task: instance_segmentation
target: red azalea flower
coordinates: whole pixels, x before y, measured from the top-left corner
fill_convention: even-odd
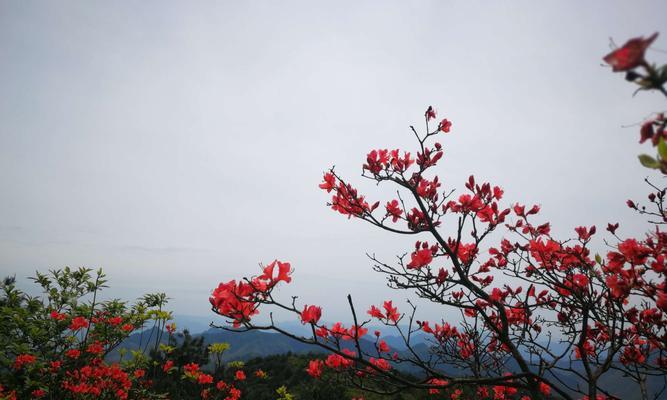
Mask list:
[[[75,359],[79,358],[80,354],[81,354],[80,350],[76,349],[70,349],[65,352],[65,355],[69,358]]]
[[[319,188],[325,190],[329,193],[330,192],[334,189],[336,185],[336,181],[335,176],[331,173],[326,173],[324,176],[323,181],[324,182],[319,185]]]
[[[238,389],[233,387],[231,388],[230,388],[228,396],[225,400],[236,400],[240,399],[242,392]]]
[[[426,116],[427,120],[435,119],[436,117],[436,113],[435,108],[434,110],[432,106],[429,106],[425,113],[425,118]]]
[[[353,326],[348,330],[349,339],[355,338],[358,339],[364,336],[368,331],[368,329],[360,326]]]
[[[53,373],[59,370],[62,364],[62,362],[60,361],[51,361],[50,364],[50,371]]]
[[[212,375],[201,373],[198,377],[198,383],[202,385],[207,384],[212,384],[213,382],[213,376],[210,376]]]
[[[452,122],[447,119],[443,119],[440,123],[438,129],[443,132],[445,133],[449,133],[452,125]]]
[[[66,317],[66,315],[58,312],[54,310],[52,312],[51,310],[50,317],[53,319],[60,321],[64,320]]]
[[[352,366],[353,362],[347,358],[338,354],[330,354],[327,358],[325,362],[326,366],[332,369],[339,370],[343,370]],[[351,353],[347,348],[343,350],[346,354]],[[353,353],[349,355],[353,355]]]
[[[369,362],[379,369],[385,371],[391,370],[391,366],[387,360],[381,358],[377,359],[372,357],[370,357]]]
[[[98,355],[98,354],[102,354],[104,352],[104,348],[103,344],[97,341],[88,346],[86,350],[88,353]]]
[[[411,261],[407,264],[407,268],[412,269],[416,269],[420,268],[429,264],[433,259],[432,253],[430,249],[423,249],[415,251],[411,255]]]
[[[391,216],[392,220],[392,222],[396,222],[401,218],[402,212],[401,207],[400,209],[398,200],[394,199],[386,204],[387,217]]]
[[[196,363],[191,363],[184,365],[184,371],[191,374],[194,374],[199,371],[199,365]]]
[[[82,328],[86,328],[90,325],[87,319],[83,317],[79,316],[74,318],[73,318],[70,324],[69,329],[73,331],[74,331],[78,330]]]
[[[275,260],[263,269],[263,274],[258,278],[261,280],[268,280],[272,284],[279,283],[277,282],[283,281],[287,283],[291,283],[291,277],[289,276],[291,273],[291,267],[290,263],[286,262],[282,262]],[[274,277],[274,270],[277,265],[278,267],[278,273],[277,277]]]
[[[400,314],[397,309],[398,308],[393,306],[392,301],[384,301],[383,306],[387,319],[390,320],[395,323],[399,320],[400,316]]]
[[[622,47],[615,50],[604,57],[603,60],[607,63],[612,66],[614,72],[628,71],[644,63],[645,63],[644,56],[646,50],[658,36],[657,32],[647,38],[639,37],[628,40]]]
[[[320,360],[311,360],[308,367],[306,371],[311,377],[318,378],[320,377],[323,371],[323,369],[324,363]]]
[[[642,124],[640,131],[640,138],[639,143],[641,144],[645,142],[646,140],[651,139],[654,137],[654,133],[653,122],[651,119],[651,121],[647,121]]]
[[[235,374],[235,379],[241,381],[245,380],[246,378],[246,374],[241,370],[237,370]]]
[[[321,317],[321,308],[313,305],[309,306],[305,305],[303,310],[301,314],[301,318],[302,324],[310,323],[315,324],[318,322]]]
[[[588,277],[586,275],[582,274],[575,274],[572,278],[573,284],[582,289],[586,289],[588,287],[589,281]]]
[[[380,309],[373,305],[371,305],[371,308],[366,312],[371,316],[380,319],[384,319],[385,317],[383,313],[382,313]]]
[[[28,365],[34,363],[36,360],[36,356],[29,354],[22,354],[17,356],[13,365],[13,368],[17,370],[22,368],[24,365]]]

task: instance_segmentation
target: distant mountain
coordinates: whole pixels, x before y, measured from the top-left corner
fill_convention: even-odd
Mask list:
[[[211,322],[222,324],[220,317],[213,316],[198,316],[182,314],[174,315],[174,320],[179,330],[187,329],[191,334],[199,334],[211,329]],[[381,325],[368,325],[364,326],[369,330],[369,335],[371,335],[376,331],[380,331],[384,340],[393,348],[399,350],[404,350],[405,346],[403,340],[394,327]],[[304,336],[310,336],[311,332],[310,325],[304,324],[298,321],[284,321],[276,324],[283,329],[294,334]],[[426,341],[426,336],[421,331],[416,334],[412,334],[411,343],[416,344]],[[332,322],[321,322],[328,326],[334,325]],[[407,331],[407,326],[400,326],[405,331]]]
[[[173,322],[175,322],[179,331],[186,329],[192,334],[196,334],[201,333],[211,328],[210,324],[215,320],[215,316],[205,317],[201,316],[183,315],[174,315]]]
[[[303,343],[281,334],[259,331],[252,331],[240,333],[216,328],[210,328],[203,332],[191,336],[196,337],[203,337],[206,345],[213,343],[225,342],[230,344],[230,348],[224,353],[223,360],[227,361],[238,360],[248,360],[254,358],[291,353],[296,354],[317,353],[325,353],[325,350],[317,346]],[[116,361],[119,356],[118,349],[123,348],[130,350],[146,349],[147,343],[154,343],[159,333],[156,329],[150,329],[130,335],[118,348],[107,357]],[[370,353],[374,351],[374,341],[364,339],[359,341],[363,351]],[[354,345],[352,341],[344,342],[346,348],[353,349]],[[162,344],[167,342],[168,337],[165,332],[161,339]]]
[[[212,328],[202,333],[206,344],[220,342],[226,342],[230,344],[230,349],[225,352],[223,358],[225,361],[234,360],[246,360],[258,357],[262,357],[289,353],[298,354],[305,354],[311,352],[324,352],[318,347],[302,343],[286,336],[280,334],[257,331],[252,331],[241,333]]]
[[[194,337],[203,337],[205,345],[223,342],[230,343],[230,348],[224,354],[223,361],[246,360],[253,358],[290,353],[297,354],[305,354],[311,352],[323,352],[316,346],[304,344],[281,334],[255,331],[240,333],[227,331],[215,328],[209,328],[208,330],[192,335]],[[130,335],[119,347],[107,356],[111,360],[118,360],[120,356],[119,349],[134,350],[144,350],[148,347],[153,346],[159,333],[156,329],[150,329]],[[165,332],[161,339],[160,343],[167,343],[168,337]]]

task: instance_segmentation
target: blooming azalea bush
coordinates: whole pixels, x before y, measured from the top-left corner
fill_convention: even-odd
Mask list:
[[[14,278],[7,278],[0,285],[0,400],[9,400],[33,398],[59,399],[193,399],[197,398],[235,400],[240,398],[245,379],[243,365],[236,365],[227,372],[221,364],[220,356],[229,346],[220,342],[204,348],[201,339],[192,339],[187,332],[177,333],[175,323],[168,323],[172,315],[163,309],[167,302],[167,296],[161,293],[144,295],[136,304],[130,306],[119,300],[99,301],[99,291],[106,286],[106,278],[100,269],[96,273],[86,268],[75,269],[66,268],[45,274],[38,273],[34,280],[43,290],[44,298],[29,296],[17,288]],[[131,351],[131,357],[124,357],[129,351],[118,348],[132,332],[142,331],[137,350]],[[202,368],[209,362],[209,354],[213,354],[217,361],[212,370]]]
[[[41,287],[45,295],[44,299],[30,296],[17,289],[13,278],[7,278],[1,285],[0,362],[1,398],[9,399],[30,397],[55,399],[96,397],[103,398],[123,399],[134,397],[150,398],[155,396],[147,390],[138,369],[123,368],[119,363],[108,363],[103,359],[136,329],[142,327],[149,318],[149,313],[156,305],[141,301],[131,307],[118,300],[99,302],[98,293],[106,284],[105,276],[100,269],[93,277],[91,269],[82,268],[75,270],[66,268],[46,274],[38,273],[34,279]]]
[[[412,291],[419,297],[461,314],[458,319],[427,319],[419,317],[414,302],[400,307],[391,300],[381,301],[362,313],[348,296],[352,322],[323,324],[324,313],[320,306],[280,300],[272,293],[276,286],[291,283],[293,270],[289,262],[275,260],[262,268],[257,276],[220,283],[210,297],[213,312],[227,318],[235,331],[272,330],[328,351],[327,357],[310,361],[306,372],[317,380],[330,373],[343,378],[351,385],[377,393],[394,393],[411,388],[421,389],[438,398],[465,399],[618,399],[603,378],[611,373],[635,381],[643,399],[655,398],[663,392],[651,392],[646,382],[652,377],[663,379],[667,372],[667,234],[663,231],[665,190],[656,188],[649,198],[655,210],[627,202],[631,208],[660,217],[644,237],[625,237],[618,223],[609,222],[604,240],[596,226],[576,226],[571,237],[559,238],[552,234],[551,223],[540,219],[540,206],[505,201],[504,189],[470,176],[460,194],[446,187],[434,170],[444,153],[441,141],[452,131],[452,121],[438,118],[435,110],[429,106],[424,115],[426,130],[421,133],[411,126],[417,145],[415,152],[381,148],[369,151],[364,161],[362,178],[398,189],[397,197],[373,202],[333,169],[326,172],[319,187],[331,195],[330,208],[343,216],[362,220],[388,233],[418,237],[394,263],[371,257],[375,270],[385,275],[391,288]],[[643,88],[660,89],[667,79],[667,70],[644,62],[644,52],[657,35],[645,39],[634,39],[604,58],[616,71],[629,71]],[[288,311],[311,329],[311,335],[292,334],[273,321],[257,324],[254,318],[262,309],[273,307]],[[392,349],[379,331],[369,333],[370,322],[391,327],[403,341],[402,350]],[[429,348],[425,353],[413,341],[417,334],[427,335]],[[420,372],[414,377],[405,376],[396,369],[405,364]],[[660,124],[657,145],[663,146],[664,118]],[[602,255],[593,251],[603,241],[610,248]],[[643,68],[647,75],[638,76],[637,68]]]

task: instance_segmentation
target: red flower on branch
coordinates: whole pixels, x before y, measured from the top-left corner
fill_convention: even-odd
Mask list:
[[[425,116],[427,120],[435,119],[436,117],[436,113],[435,109],[431,106],[429,106],[425,113]]]
[[[291,282],[291,267],[290,263],[284,262],[285,263],[275,260],[263,269],[263,274],[258,279],[268,281],[270,286],[274,285],[279,282],[282,281],[289,283]],[[276,265],[278,268],[278,274],[274,277],[274,272]]]
[[[323,181],[324,182],[319,185],[319,189],[320,188],[327,191],[327,193],[331,192],[335,187],[336,185],[336,181],[335,176],[331,173],[326,173],[324,176]]]
[[[375,318],[380,319],[385,319],[385,317],[381,310],[374,305],[371,305],[371,307],[367,312],[369,315]]]
[[[65,356],[72,359],[77,359],[79,358],[81,353],[80,350],[76,349],[70,349],[65,352]]]
[[[213,376],[212,376],[208,374],[202,373],[198,375],[197,380],[200,385],[211,384],[213,383]]]
[[[33,364],[36,360],[36,356],[29,354],[21,354],[16,357],[12,367],[17,370],[18,370],[24,367],[22,366]]]
[[[396,222],[401,218],[402,214],[402,210],[399,206],[399,201],[395,199],[390,202],[387,202],[386,206],[387,216],[391,216],[392,220],[392,222]]]
[[[370,363],[379,369],[383,371],[389,371],[391,368],[391,366],[387,360],[380,358],[376,358],[370,357],[369,360]]]
[[[89,323],[87,319],[83,317],[79,316],[73,318],[69,326],[69,330],[76,331],[83,328],[87,328],[89,325]]]
[[[52,312],[51,310],[50,317],[53,319],[57,321],[61,321],[67,318],[67,316],[66,315],[62,313],[58,313],[57,311],[53,310]]]
[[[323,370],[324,364],[322,360],[317,359],[315,360],[311,360],[308,367],[306,371],[311,377],[316,378],[320,378],[322,374]]]
[[[646,50],[658,36],[657,32],[645,39],[642,37],[634,38],[629,40],[621,47],[613,51],[604,57],[603,60],[607,63],[612,66],[614,72],[621,72],[633,69],[645,63],[644,56]]]
[[[411,254],[411,261],[407,264],[407,268],[412,269],[418,269],[423,267],[431,263],[433,259],[433,255],[431,250],[427,248],[428,249],[421,249],[416,251]]]
[[[452,125],[452,122],[447,119],[443,119],[439,124],[438,130],[443,132],[445,133],[449,133]]]
[[[306,305],[301,313],[301,318],[302,324],[310,323],[313,324],[317,324],[317,323],[321,317],[321,308],[313,305],[309,306]]]

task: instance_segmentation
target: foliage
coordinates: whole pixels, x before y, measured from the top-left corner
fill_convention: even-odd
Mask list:
[[[33,280],[42,288],[43,297],[33,297],[18,289],[14,278],[6,278],[0,286],[0,400],[9,400],[33,398],[54,399],[194,399],[198,398],[234,400],[240,398],[244,381],[242,365],[233,371],[234,376],[226,376],[218,358],[211,375],[200,367],[209,363],[209,351],[218,357],[230,346],[224,343],[217,343],[206,348],[201,337],[194,338],[186,331],[177,333],[175,323],[168,324],[172,314],[164,310],[168,298],[164,293],[148,294],[131,306],[117,299],[106,301],[99,301],[99,291],[106,286],[106,277],[100,269],[95,274],[88,268],[71,269],[67,267],[44,274],[38,272]],[[120,348],[136,330],[139,338],[138,349],[129,351]],[[120,362],[109,362],[107,356],[116,350],[120,356]]]
[[[92,270],[85,268],[73,269],[65,268],[44,274],[38,272],[33,280],[40,286],[45,298],[32,297],[18,289],[14,278],[6,278],[1,286],[0,310],[0,380],[3,386],[0,398],[25,398],[29,397],[58,399],[83,397],[93,395],[100,398],[160,397],[142,387],[140,378],[132,374],[133,369],[125,369],[116,364],[107,364],[103,358],[117,346],[133,331],[143,326],[150,318],[150,312],[159,305],[142,301],[130,306],[120,300],[98,301],[98,293],[106,284],[105,276],[100,269],[94,275]]]

